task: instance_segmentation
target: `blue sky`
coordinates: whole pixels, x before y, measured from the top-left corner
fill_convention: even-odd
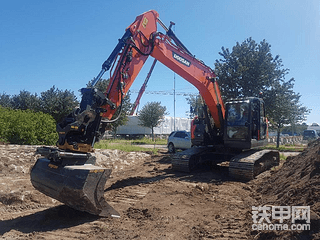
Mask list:
[[[12,95],[19,94],[20,90],[26,90],[32,93],[39,93],[47,90],[54,85],[60,89],[74,91],[78,96],[78,90],[83,87],[100,72],[101,65],[109,55],[128,26],[133,22],[136,16],[151,9],[158,11],[161,20],[169,27],[170,21],[175,22],[174,30],[179,38],[194,55],[213,68],[215,60],[220,58],[218,53],[222,46],[230,49],[238,42],[242,42],[249,37],[258,42],[264,39],[271,45],[271,54],[282,57],[284,68],[291,69],[285,80],[296,78],[294,91],[302,94],[301,103],[312,111],[307,118],[307,123],[320,122],[320,0],[201,0],[195,1],[169,0],[155,1],[63,0],[13,0],[7,1],[0,1],[0,92]],[[186,81],[158,62],[147,87],[147,91],[163,91],[172,92],[174,87],[173,82],[174,76],[176,80],[175,90],[181,93],[197,93],[196,89]],[[139,109],[147,102],[159,101],[166,106],[170,116],[174,116],[173,95],[145,94],[141,100]],[[138,91],[148,72],[153,60],[150,57],[131,88],[134,92]],[[186,117],[186,113],[189,109],[184,96],[177,95],[175,117]],[[131,93],[131,102],[135,100],[137,93]]]

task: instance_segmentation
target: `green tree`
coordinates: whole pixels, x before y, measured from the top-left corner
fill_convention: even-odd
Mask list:
[[[4,94],[0,94],[0,105],[3,106],[1,107],[12,108],[12,105],[11,96],[7,94],[3,93]]]
[[[162,121],[164,117],[164,116],[168,114],[165,106],[161,106],[161,102],[148,102],[139,112],[138,118],[140,123],[139,124],[139,125],[150,128],[152,132],[152,138],[154,141],[154,127],[157,127]]]
[[[228,99],[233,98],[258,96],[260,92],[267,92],[273,84],[281,79],[288,73],[288,69],[283,69],[282,61],[278,55],[273,57],[271,53],[271,45],[264,40],[258,44],[251,38],[249,38],[242,43],[237,42],[230,53],[229,48],[222,47],[222,52],[218,52],[223,58],[219,60],[216,60],[215,67],[215,71],[219,79],[219,83],[222,96]]]
[[[286,82],[276,82],[272,87],[270,91],[268,91],[268,97],[266,101],[266,111],[267,113],[273,128],[277,129],[277,147],[279,147],[280,135],[283,128],[288,125],[294,125],[299,122],[305,120],[305,116],[310,111],[306,107],[302,106],[299,102],[301,95],[293,91],[294,81],[293,78]]]
[[[252,38],[248,38],[242,43],[236,43],[231,52],[223,47],[220,53],[222,59],[216,61],[215,66],[215,71],[219,79],[219,84],[221,89],[221,93],[224,99],[244,97],[258,97],[262,91],[266,109],[266,113],[269,119],[277,129],[279,134],[283,126],[290,123],[293,124],[304,119],[308,112],[307,108],[302,106],[299,102],[301,96],[293,91],[294,82],[293,78],[288,81],[284,79],[290,70],[283,68],[282,59],[277,54],[274,58],[271,53],[271,45],[264,40],[257,44]]]
[[[52,87],[46,91],[41,93],[39,100],[40,102],[39,107],[39,111],[50,114],[54,119],[58,122],[64,117],[74,110],[74,109],[79,103],[74,93],[68,90],[63,91],[58,89],[54,86]]]
[[[196,95],[191,95],[186,98],[186,100],[190,107],[190,110],[186,112],[187,116],[188,114],[190,119],[191,119],[200,114],[199,112],[202,110],[203,102],[203,101],[202,97],[198,94]]]
[[[94,87],[100,91],[104,93],[105,93],[109,84],[109,79],[100,79],[102,80],[98,81]],[[87,87],[89,88],[93,87],[92,84],[95,79],[92,79],[92,80],[88,82]]]
[[[38,94],[32,94],[29,92],[25,90],[22,90],[18,95],[14,95],[11,99],[11,105],[13,109],[27,110],[28,109],[33,111],[37,111],[39,107],[39,99],[37,95]]]

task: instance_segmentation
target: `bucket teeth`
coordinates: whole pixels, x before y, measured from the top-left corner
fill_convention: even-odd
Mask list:
[[[75,209],[104,217],[120,217],[119,213],[110,206],[104,199],[104,186],[111,173],[111,169],[106,169],[92,164],[72,165],[63,166],[62,164],[57,164],[46,158],[40,158],[33,167],[30,175],[33,186],[38,190],[46,195],[51,197]]]

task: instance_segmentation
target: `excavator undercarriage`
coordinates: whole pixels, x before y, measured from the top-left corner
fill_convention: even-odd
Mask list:
[[[172,169],[177,171],[186,172],[190,172],[195,169],[201,164],[218,165],[222,163],[229,168],[229,177],[242,181],[248,181],[254,179],[258,175],[263,172],[270,169],[274,166],[279,165],[280,157],[278,151],[274,150],[250,150],[237,154],[236,153],[218,152],[213,151],[212,147],[194,147],[187,150],[180,152],[175,153],[171,158],[172,160]]]

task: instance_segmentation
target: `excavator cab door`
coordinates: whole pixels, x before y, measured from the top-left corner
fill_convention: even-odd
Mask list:
[[[265,145],[266,143],[266,128],[264,104],[262,99],[256,98],[244,98],[242,99],[237,99],[231,100],[226,103],[226,118],[224,132],[224,142],[225,146],[232,148],[243,149],[249,149]]]

